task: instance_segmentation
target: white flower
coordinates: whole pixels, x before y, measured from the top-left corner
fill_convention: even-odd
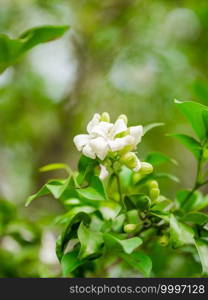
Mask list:
[[[87,129],[88,134],[84,134],[78,135],[74,137],[74,142],[78,150],[82,152],[84,155],[94,159],[97,157],[101,160],[105,159],[109,152],[116,152],[122,150],[127,146],[131,150],[135,149],[137,145],[141,140],[143,133],[143,127],[139,126],[127,127],[127,119],[124,114],[118,118],[114,124],[103,120],[110,120],[107,113],[100,114],[96,113],[88,124]],[[139,163],[137,168],[139,168]]]
[[[101,163],[100,167],[101,169],[99,177],[101,180],[105,179],[108,175],[110,173],[106,170],[108,169],[103,165]]]

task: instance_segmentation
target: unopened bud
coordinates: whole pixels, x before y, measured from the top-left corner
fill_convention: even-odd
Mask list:
[[[137,173],[133,173],[133,183],[135,184],[139,182],[142,177],[142,176],[138,171]]]
[[[135,232],[135,231],[137,228],[138,227],[137,224],[128,224],[124,226],[124,232],[129,233],[131,233]]]
[[[159,188],[152,188],[150,191],[150,198],[153,200],[155,200],[159,197],[160,193],[160,192]]]
[[[127,126],[128,120],[128,119],[126,115],[125,114],[121,114],[118,118],[118,119],[122,119],[125,123]]]
[[[148,182],[148,185],[150,189],[154,188],[158,188],[158,182],[156,180],[152,180]]]
[[[109,113],[105,112],[104,111],[101,115],[101,121],[106,122],[110,122],[110,117]]]
[[[131,152],[129,152],[125,154],[121,157],[121,160],[125,165],[131,169],[135,170],[133,171],[138,171],[140,167],[140,163],[135,153]]]
[[[159,240],[159,244],[164,247],[166,247],[167,246],[169,242],[169,237],[168,239],[167,235],[164,235],[160,237]]]
[[[153,167],[150,163],[144,162],[143,163],[142,161],[141,166],[140,170],[139,170],[142,175],[146,175],[152,173],[153,171]]]

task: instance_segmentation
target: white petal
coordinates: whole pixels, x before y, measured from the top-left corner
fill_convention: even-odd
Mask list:
[[[112,133],[112,137],[115,137],[117,134],[127,131],[127,127],[126,124],[123,119],[117,119],[117,120],[114,125],[111,131]]]
[[[97,125],[94,126],[91,131],[91,135],[95,137],[98,136],[99,136],[103,137],[108,138],[109,132],[109,131],[113,126],[113,124],[112,123],[104,122],[103,121],[101,122]]]
[[[89,144],[85,145],[82,151],[84,155],[93,159],[97,158],[96,157],[95,153],[94,152]]]
[[[75,136],[73,140],[76,147],[77,147],[78,151],[81,151],[86,144],[88,143],[89,139],[89,135],[87,134],[82,134]]]
[[[134,144],[134,138],[132,136],[128,135],[129,136],[126,136],[122,138],[116,138],[115,140],[111,141],[109,141],[109,145],[112,151],[115,152],[113,151],[118,151],[122,149],[126,146]]]
[[[109,149],[108,145],[105,139],[101,137],[98,137],[90,140],[90,145],[92,149],[98,157],[102,160],[105,158],[108,153]]]
[[[129,128],[130,134],[134,139],[134,144],[135,146],[140,142],[143,135],[143,126],[139,125],[140,126],[133,126]]]
[[[141,163],[139,159],[137,157],[137,163],[136,167],[134,167],[133,171],[136,172],[138,172],[139,171],[141,167]]]
[[[102,181],[103,180],[107,177],[109,173],[105,166],[104,165],[100,165],[101,170],[100,173],[99,177]]]
[[[91,121],[88,123],[87,128],[88,133],[91,133],[92,128],[95,126],[99,124],[101,116],[99,115],[101,114],[95,113]]]

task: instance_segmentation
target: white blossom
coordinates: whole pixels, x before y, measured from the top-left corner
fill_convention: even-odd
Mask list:
[[[96,113],[88,124],[87,129],[88,134],[81,134],[74,137],[74,142],[78,150],[82,152],[84,155],[94,159],[97,157],[102,161],[105,159],[109,152],[115,152],[123,150],[127,145],[130,151],[135,149],[137,145],[141,140],[143,133],[143,128],[140,124],[139,126],[127,127],[127,118],[124,118],[124,115],[122,115],[118,118],[114,124],[103,120],[106,119],[107,113],[100,114]],[[140,163],[138,158],[138,163],[134,170],[137,170],[140,168]],[[105,118],[102,118],[103,114],[105,114]]]

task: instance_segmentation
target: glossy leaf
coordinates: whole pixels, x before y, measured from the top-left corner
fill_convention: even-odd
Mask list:
[[[79,213],[71,217],[64,231],[60,236],[57,241],[56,246],[56,253],[59,260],[61,261],[62,258],[64,254],[64,251],[70,239],[77,237],[77,231],[80,224],[82,221],[84,224],[88,224],[90,221],[90,216],[87,214],[83,212],[79,212]]]
[[[193,244],[194,240],[194,233],[191,227],[187,226],[187,225],[182,223],[178,221],[174,215],[172,214],[170,217],[170,236],[173,247],[177,248],[182,246],[186,244]]]
[[[141,194],[130,195],[125,197],[124,200],[125,205],[128,210],[136,208],[140,210],[144,210],[149,208],[151,204],[151,202],[150,198],[146,195],[141,193]]]
[[[49,164],[44,166],[39,169],[40,172],[46,172],[55,170],[60,169],[65,169],[69,174],[70,170],[69,167],[67,167],[69,166],[63,163],[52,163],[54,164]]]
[[[143,134],[145,134],[151,130],[157,127],[164,126],[164,123],[152,123],[150,124],[149,124],[145,126],[144,125]]]
[[[202,151],[202,148],[199,142],[195,139],[191,137],[184,134],[171,134],[170,136],[174,137],[183,143],[193,154],[196,158],[197,159],[199,159],[201,155]]]
[[[68,26],[49,26],[45,26],[37,27],[30,29],[23,33],[20,37],[16,39],[12,39],[8,36],[4,34],[0,34],[0,73],[4,71],[8,67],[16,62],[19,57],[25,53],[25,52],[39,44],[51,41],[62,36],[69,28]]]
[[[120,252],[124,252],[128,254],[132,253],[132,252],[142,244],[142,240],[138,237],[135,237],[127,239],[120,239],[113,235],[109,233],[106,233],[105,232],[104,237],[105,244],[109,251],[112,251],[116,253],[117,254]]]
[[[78,257],[78,252],[77,250],[73,250],[73,251],[67,253],[62,257],[61,262],[61,267],[64,278],[65,277],[67,276],[78,267],[83,264],[83,261],[79,260]]]
[[[202,265],[202,269],[204,274],[208,274],[208,243],[200,239],[199,239],[195,241],[195,243],[200,259]]]
[[[149,256],[148,256],[142,252],[134,252],[130,254],[123,253],[119,254],[120,257],[125,260],[127,264],[129,264],[132,268],[136,269],[139,273],[145,277],[148,277],[150,274],[152,267],[152,262]]]
[[[97,231],[93,231],[88,228],[82,223],[79,225],[78,234],[78,238],[80,242],[81,245],[79,255],[78,254],[79,259],[84,259],[93,255],[94,256],[97,258],[101,253],[101,249],[103,245],[103,238],[101,233]]]
[[[181,219],[185,222],[188,222],[200,225],[204,225],[204,224],[208,223],[208,215],[204,213],[198,212],[191,212],[187,214]]]
[[[186,101],[188,102],[183,102],[176,100],[175,99],[175,103],[182,114],[187,118],[195,132],[201,141],[202,140],[206,137],[206,126],[204,122],[204,120],[203,113],[207,111],[208,111],[208,107],[205,106],[196,102]]]
[[[190,191],[184,190],[180,190],[176,195],[176,200],[181,208],[185,211],[187,212],[190,211],[198,211],[208,206],[208,196],[205,196],[199,191],[194,192],[188,199],[188,195],[190,194]],[[189,200],[186,200],[187,199]]]
[[[153,165],[153,166],[157,166],[167,162],[170,162],[176,165],[177,165],[177,162],[173,159],[168,156],[167,156],[164,154],[157,152],[154,152],[150,153],[147,157],[145,161],[146,161]]]

